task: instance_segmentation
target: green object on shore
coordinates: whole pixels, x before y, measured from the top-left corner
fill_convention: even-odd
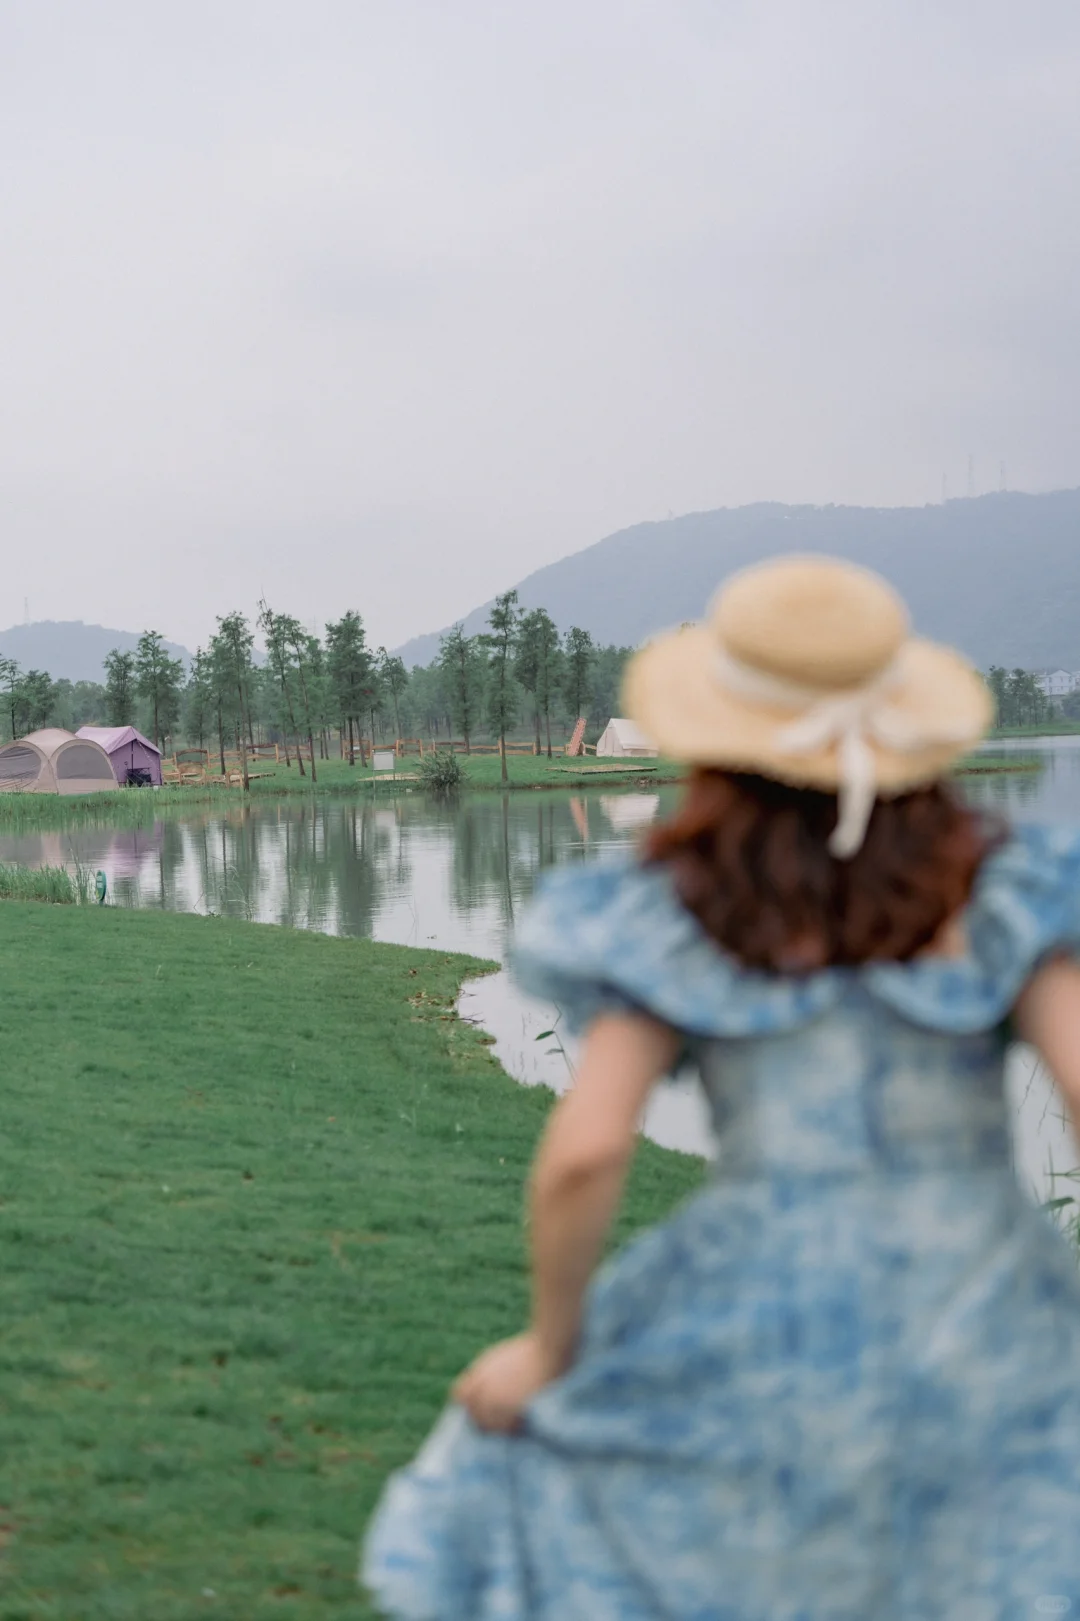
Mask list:
[[[103,904],[106,898],[107,888],[107,878],[104,871],[98,870],[96,874],[95,883],[95,893],[98,904]]]
[[[481,1346],[521,1325],[527,1296],[522,1234],[522,1185],[551,1094],[515,1085],[492,1059],[483,1037],[451,1012],[461,979],[484,966],[462,957],[192,915],[11,904],[0,905],[0,977],[4,986],[5,1098],[0,1154],[0,1496],[5,1537],[0,1615],[185,1621],[204,1612],[243,1621],[369,1616],[353,1582],[359,1533],[387,1471],[410,1456],[442,1404],[449,1380]],[[622,1230],[655,1220],[701,1179],[700,1163],[642,1143]]]

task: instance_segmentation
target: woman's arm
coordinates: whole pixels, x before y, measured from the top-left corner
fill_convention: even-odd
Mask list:
[[[533,1309],[530,1330],[485,1352],[457,1381],[453,1393],[483,1428],[512,1429],[529,1397],[564,1370],[572,1358],[580,1327],[583,1299],[619,1203],[636,1144],[639,1118],[651,1086],[670,1068],[680,1044],[674,1032],[643,1015],[618,1014],[601,1017],[589,1030],[574,1087],[554,1108],[534,1162],[530,1194],[533,1271]]]
[[[1018,1034],[1036,1047],[1047,1066],[1065,1101],[1078,1142],[1080,1138],[1080,963],[1066,958],[1056,958],[1041,968],[1024,989],[1015,1009]]]

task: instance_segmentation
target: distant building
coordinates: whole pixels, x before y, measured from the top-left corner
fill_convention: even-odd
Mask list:
[[[1049,698],[1058,698],[1068,696],[1080,689],[1080,672],[1072,672],[1059,669],[1042,672],[1036,676],[1036,683],[1043,695]]]

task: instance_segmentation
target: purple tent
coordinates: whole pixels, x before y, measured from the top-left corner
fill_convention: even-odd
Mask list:
[[[98,743],[108,756],[117,782],[123,785],[132,782],[149,782],[154,785],[162,785],[161,753],[157,747],[131,726],[111,728],[87,726],[79,729],[77,736]],[[146,773],[146,777],[129,775],[135,772]]]

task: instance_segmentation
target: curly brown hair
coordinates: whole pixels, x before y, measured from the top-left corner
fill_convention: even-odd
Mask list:
[[[680,898],[710,936],[749,967],[786,972],[810,971],[827,966],[852,966],[874,960],[907,961],[932,944],[944,926],[966,903],[982,860],[1001,841],[1002,831],[964,805],[946,783],[934,783],[876,803],[862,848],[848,861],[831,856],[826,843],[838,819],[836,794],[786,785],[762,776],[696,768],[678,812],[652,830],[645,847],[646,859],[670,867]]]

